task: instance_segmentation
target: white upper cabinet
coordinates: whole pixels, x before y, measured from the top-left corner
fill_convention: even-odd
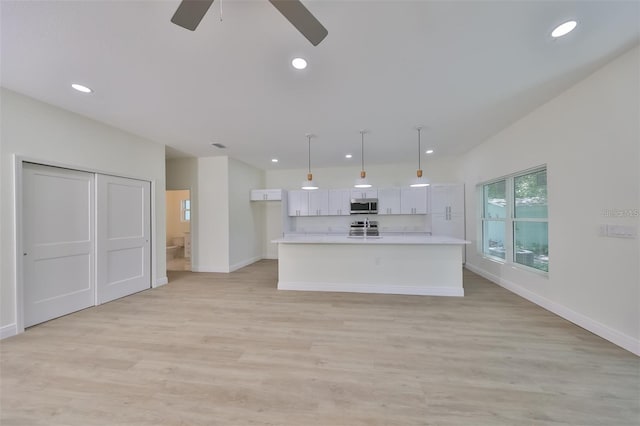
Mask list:
[[[329,191],[327,190],[319,189],[308,192],[309,205],[308,212],[308,216],[324,216],[329,215]]]
[[[354,188],[352,189],[351,190],[351,198],[356,199],[373,199],[378,198],[378,190],[374,188],[368,188],[370,189],[362,188]]]
[[[250,191],[250,201],[277,201],[282,199],[282,189],[255,189]]]
[[[328,205],[329,215],[346,216],[350,215],[350,205],[351,193],[349,189],[333,189],[328,191]]]
[[[401,214],[401,190],[398,188],[387,188],[383,189],[378,189],[378,214],[382,215]]]
[[[431,213],[435,215],[441,215],[445,216],[452,215],[464,215],[464,184],[433,184],[431,187]]]
[[[288,192],[288,216],[309,216],[309,192],[305,190],[294,190]]]
[[[429,187],[424,187],[420,188],[402,188],[401,193],[401,214],[426,214],[429,210]]]
[[[432,235],[439,236],[446,236],[463,239],[465,238],[464,207],[464,184],[435,184],[431,186],[431,205]]]

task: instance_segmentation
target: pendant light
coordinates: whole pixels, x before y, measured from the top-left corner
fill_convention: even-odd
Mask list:
[[[367,182],[366,176],[366,172],[364,168],[364,134],[367,132],[364,129],[360,131],[361,135],[361,161],[362,166],[360,174],[360,178],[356,180],[354,187],[357,188],[370,188],[372,185]]]
[[[417,127],[418,135],[418,168],[416,173],[417,177],[416,181],[409,186],[414,187],[425,187],[430,185],[427,180],[427,179],[423,177],[423,172],[421,168],[421,140],[420,135],[421,137],[421,131],[422,127]]]
[[[315,190],[319,188],[313,181],[313,177],[311,171],[311,161],[310,146],[311,138],[314,136],[311,134],[306,134],[308,141],[308,169],[307,180],[303,181],[301,188],[304,190]]]

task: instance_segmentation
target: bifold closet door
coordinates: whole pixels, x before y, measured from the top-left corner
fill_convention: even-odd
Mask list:
[[[23,280],[24,326],[28,327],[63,315],[95,305],[95,216],[94,212],[95,200],[94,174],[90,173],[28,163],[24,163],[22,175]]]
[[[151,287],[150,258],[150,182],[105,175],[97,175],[97,283],[97,304],[103,303],[147,289]]]

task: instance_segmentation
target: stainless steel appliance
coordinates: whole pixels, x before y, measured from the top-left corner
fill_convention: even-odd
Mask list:
[[[365,220],[352,222],[350,226],[349,235],[351,237],[379,236],[379,230],[377,221],[370,221],[366,218]]]
[[[351,199],[351,203],[350,214],[378,214],[378,199]]]

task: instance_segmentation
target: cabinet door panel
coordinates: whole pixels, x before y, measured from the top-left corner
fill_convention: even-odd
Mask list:
[[[308,193],[309,201],[309,205],[308,216],[323,216],[328,215],[329,208],[328,207],[329,200],[328,195],[328,190],[322,190],[318,189]]]
[[[403,188],[401,192],[401,214],[427,214],[427,188]]]
[[[329,215],[347,216],[350,215],[350,207],[351,191],[348,189],[335,189],[333,190],[329,190],[329,208]]]
[[[289,216],[308,216],[309,206],[309,201],[308,192],[303,190],[297,190],[293,191],[288,191],[288,210]]]
[[[399,188],[387,188],[378,190],[378,214],[381,215],[400,214],[401,208],[401,192]]]

